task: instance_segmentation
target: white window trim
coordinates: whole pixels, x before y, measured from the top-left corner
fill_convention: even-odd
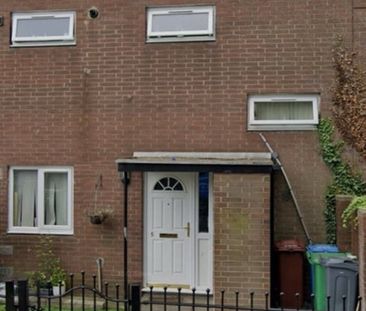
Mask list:
[[[319,95],[297,95],[293,94],[285,95],[277,95],[255,95],[249,96],[248,105],[248,129],[251,130],[313,130],[319,122],[319,109],[320,99]],[[292,102],[303,101],[312,101],[313,118],[311,120],[307,119],[303,120],[255,120],[254,109],[255,103],[260,102],[279,102],[288,101]]]
[[[14,12],[12,15],[12,27],[11,46],[15,47],[20,46],[36,46],[59,45],[75,45],[75,21],[76,13],[71,11],[67,12],[62,11],[58,12],[52,11],[44,11],[42,12]],[[67,35],[61,36],[39,36],[21,37],[17,36],[17,24],[18,20],[25,20],[27,19],[40,18],[38,17],[69,18],[69,31]]]
[[[47,167],[25,166],[15,166],[10,168],[9,173],[9,191],[8,195],[9,199],[8,218],[8,233],[35,234],[44,234],[67,235],[72,235],[74,226],[73,221],[73,216],[74,212],[73,205],[73,191],[74,187],[73,180],[73,167]],[[37,197],[39,198],[37,206],[37,227],[24,227],[14,226],[13,217],[13,209],[14,175],[14,170],[33,170],[37,171]],[[40,199],[44,197],[44,174],[47,172],[60,172],[67,173],[68,183],[68,225],[64,226],[46,225],[42,224],[44,217],[44,199]]]
[[[185,7],[161,7],[157,8],[151,7],[147,8],[147,42],[169,42],[192,41],[211,41],[215,40],[215,6],[187,6]],[[152,31],[152,21],[154,15],[166,15],[182,13],[188,11],[195,13],[208,13],[208,25],[207,30],[175,31],[156,32]]]

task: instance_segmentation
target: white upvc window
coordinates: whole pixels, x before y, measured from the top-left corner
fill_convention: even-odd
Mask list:
[[[147,42],[164,42],[187,41],[208,41],[215,40],[215,6],[184,6],[182,7],[163,7],[147,8]]]
[[[34,12],[16,12],[12,14],[12,30],[11,43],[13,47],[22,46],[38,46],[61,45],[71,45],[75,44],[75,17],[76,13],[71,11],[66,12],[64,11],[38,11]]]
[[[248,130],[307,130],[314,129],[318,123],[319,105],[319,96],[314,94],[310,95],[257,95],[249,96],[248,107]]]
[[[73,169],[70,167],[11,167],[9,178],[9,213],[8,218],[9,224],[8,233],[53,234],[73,234]]]

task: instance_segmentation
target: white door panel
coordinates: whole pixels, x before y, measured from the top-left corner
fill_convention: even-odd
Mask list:
[[[153,265],[153,272],[156,273],[162,273],[163,271],[163,264],[161,259],[163,256],[163,245],[162,241],[157,240],[153,240],[152,242],[153,246],[153,251],[152,249],[153,257],[152,255]]]
[[[149,173],[147,184],[147,204],[146,233],[147,253],[145,257],[147,261],[147,282],[149,285],[160,284],[179,284],[191,286],[193,281],[194,239],[194,235],[191,228],[194,223],[194,173]]]
[[[152,201],[152,207],[153,211],[152,212],[153,218],[153,222],[152,226],[154,230],[159,229],[161,229],[163,225],[163,208],[164,200],[159,198],[154,198]]]

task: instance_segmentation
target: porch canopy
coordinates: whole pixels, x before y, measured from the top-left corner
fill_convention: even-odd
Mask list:
[[[127,236],[128,228],[128,186],[130,182],[130,176],[129,172],[137,171],[142,172],[205,172],[255,174],[269,174],[273,171],[274,163],[272,159],[271,153],[229,152],[138,152],[134,152],[132,157],[119,159],[116,162],[118,166],[118,170],[121,174],[121,181],[124,185],[124,226],[123,230],[124,240],[124,283],[125,289],[128,288],[128,240]],[[125,297],[127,300],[127,290],[125,290]]]
[[[118,167],[118,171],[122,172],[141,171],[175,171],[208,172],[243,173],[270,173],[274,165],[272,158],[271,153],[261,152],[256,153],[246,152],[157,152],[134,152],[133,156],[129,158],[124,158],[116,160]]]

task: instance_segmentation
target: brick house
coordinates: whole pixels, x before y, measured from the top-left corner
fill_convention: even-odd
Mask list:
[[[281,174],[274,170],[270,155],[257,133],[263,132],[279,155],[287,170],[314,242],[324,242],[323,195],[330,175],[320,157],[316,128],[319,115],[329,115],[333,74],[331,52],[337,35],[343,35],[348,43],[362,50],[362,36],[366,18],[361,1],[332,0],[282,1],[216,0],[210,1],[157,0],[117,1],[48,1],[3,0],[0,11],[3,18],[0,30],[0,224],[1,266],[12,269],[15,276],[33,270],[36,265],[33,250],[40,234],[53,234],[57,252],[66,270],[96,272],[96,258],[104,258],[105,279],[119,281],[123,279],[124,206],[128,205],[128,280],[158,287],[165,284],[203,290],[207,288],[265,292],[271,287],[271,257],[274,241],[287,238],[304,238]],[[99,182],[98,205],[112,207],[113,215],[100,225],[91,225],[87,214],[93,209],[96,186]],[[130,181],[127,187],[121,182],[127,174]]]

